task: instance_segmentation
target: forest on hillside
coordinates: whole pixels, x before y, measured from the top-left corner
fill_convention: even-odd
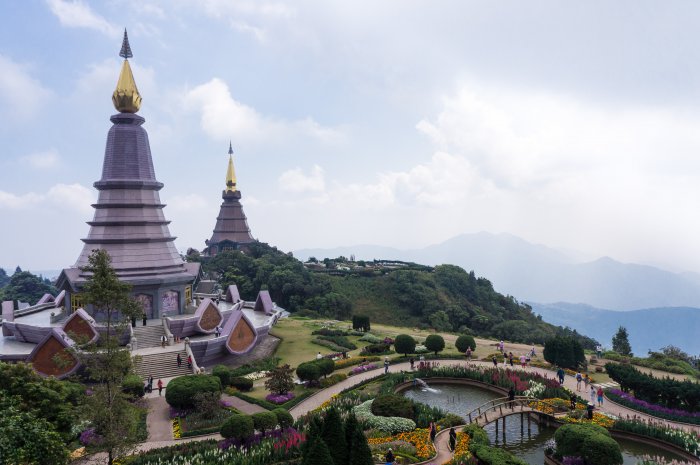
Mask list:
[[[24,302],[31,304],[35,304],[44,294],[48,293],[55,296],[58,292],[49,279],[44,277],[35,275],[29,271],[24,271],[18,266],[10,277],[3,268],[0,268],[0,301],[10,300]]]
[[[245,300],[254,300],[259,290],[266,289],[277,304],[293,313],[310,316],[347,320],[354,314],[370,316],[371,321],[404,326],[431,327],[439,331],[453,331],[526,343],[543,343],[549,336],[562,335],[574,337],[586,348],[595,348],[596,341],[567,328],[558,327],[545,322],[526,304],[519,303],[514,297],[501,294],[495,291],[490,281],[454,265],[425,266],[417,264],[402,264],[396,267],[371,268],[358,267],[359,272],[337,273],[312,272],[294,257],[264,243],[253,243],[245,253],[238,251],[225,252],[203,262],[204,271],[215,277],[223,289],[230,284],[236,284]],[[186,259],[201,261],[200,257],[193,253]]]

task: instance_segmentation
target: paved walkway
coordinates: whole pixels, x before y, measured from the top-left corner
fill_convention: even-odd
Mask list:
[[[138,450],[143,451],[193,441],[208,439],[221,439],[220,434],[213,434],[177,440],[172,440],[172,428],[169,416],[169,408],[163,396],[159,397],[156,390],[153,394],[147,395],[147,400],[149,404],[149,440],[139,445]],[[352,376],[335,385],[321,391],[310,397],[293,407],[290,411],[295,419],[317,408],[333,396],[364,381],[380,377],[384,372],[384,367]],[[435,445],[437,453],[436,457],[427,462],[432,465],[442,464],[451,458],[452,454],[448,447],[448,429],[437,434]],[[658,419],[645,414],[606,402],[600,410],[617,416],[624,417],[636,415],[636,418],[647,421],[658,421]],[[231,402],[234,407],[245,413],[254,413],[265,410],[261,407],[247,402],[236,397],[226,395],[221,397]],[[512,369],[538,373],[551,378],[556,375],[553,371],[541,368],[533,367],[523,368],[516,366]],[[664,421],[667,425],[687,430],[700,432],[700,426],[680,424],[668,421]],[[390,373],[410,370],[409,362],[395,364],[390,366]],[[463,360],[438,360],[441,366],[466,365],[467,361]],[[571,376],[566,376],[564,385],[576,393],[576,380]],[[470,366],[489,367],[494,366],[491,362],[471,361]],[[582,386],[581,391],[577,392],[583,399],[588,399],[588,394]],[[81,461],[77,463],[88,463]]]

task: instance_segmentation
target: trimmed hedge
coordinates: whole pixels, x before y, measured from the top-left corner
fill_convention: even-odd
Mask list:
[[[469,347],[473,352],[476,348],[476,343],[474,337],[470,335],[460,335],[455,342],[455,346],[458,351],[462,352],[466,352]]]
[[[390,349],[390,344],[379,343],[377,344],[370,344],[366,346],[362,349],[361,354],[382,354],[391,352]]]
[[[388,417],[400,417],[414,420],[414,408],[411,400],[403,396],[395,394],[384,394],[376,397],[372,403],[371,408],[372,413],[377,416]]]
[[[293,416],[289,412],[289,411],[283,408],[276,408],[271,411],[277,416],[277,422],[282,429],[290,427],[294,424]]]
[[[239,390],[247,392],[253,388],[254,381],[250,379],[242,377],[234,377],[230,379],[229,384]]]
[[[555,433],[556,451],[557,456],[575,456],[584,458],[589,463],[594,463],[597,465],[620,465],[624,462],[619,445],[615,440],[611,438],[610,433],[604,428],[600,426],[592,424],[567,424],[558,428]]]
[[[278,420],[277,415],[273,412],[259,412],[252,415],[252,417],[255,429],[263,433],[263,434],[267,431],[274,429],[278,425]]]
[[[166,402],[172,407],[184,409],[191,409],[195,407],[194,400],[195,393],[204,392],[221,392],[221,383],[218,377],[211,375],[188,375],[175,378],[168,383],[166,391]]]
[[[216,365],[212,371],[212,375],[219,378],[222,386],[226,386],[230,385],[230,381],[232,377],[231,371],[229,367],[222,365]]]
[[[254,422],[251,416],[240,414],[236,414],[228,418],[221,427],[221,435],[225,438],[233,438],[243,440],[254,434]]]
[[[396,338],[394,342],[394,349],[397,353],[401,353],[405,356],[415,353],[416,343],[415,339],[411,336],[406,334],[399,334]]]

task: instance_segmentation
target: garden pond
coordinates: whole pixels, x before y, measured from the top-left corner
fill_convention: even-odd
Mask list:
[[[495,423],[491,423],[485,428],[493,445],[501,445],[507,450],[531,464],[544,464],[544,455],[545,443],[554,437],[555,428],[538,425],[535,421],[531,421],[529,432],[526,417],[522,425],[520,414],[507,417],[505,431],[500,424],[497,436]],[[417,401],[463,417],[472,410],[493,399],[501,397],[493,392],[474,386],[447,384],[431,384],[429,389],[419,386],[413,387],[403,392],[405,396]],[[636,465],[643,455],[661,456],[669,460],[673,459],[680,460],[676,455],[649,445],[639,443],[632,441],[615,439],[620,445],[625,465]]]

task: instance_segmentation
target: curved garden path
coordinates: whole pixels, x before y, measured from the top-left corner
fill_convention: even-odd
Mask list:
[[[139,445],[137,450],[142,451],[179,444],[185,442],[209,439],[223,439],[219,434],[213,434],[177,440],[172,439],[172,428],[168,415],[168,407],[163,398],[154,400],[149,407],[149,440]],[[322,390],[293,407],[290,412],[295,419],[317,408],[327,400],[345,390],[353,387],[365,381],[380,377],[384,372],[384,367],[352,376],[328,388]],[[700,433],[700,426],[684,424],[661,419],[614,404],[606,399],[603,406],[600,410],[623,418],[636,416],[637,419],[659,423],[663,423],[677,428]],[[425,464],[442,464],[451,458],[452,454],[448,447],[448,435],[439,433],[436,438],[435,444],[437,455]],[[442,366],[470,365],[475,366],[492,367],[493,363],[484,361],[474,361],[468,362],[463,359],[436,360]],[[537,367],[528,367],[524,369],[517,365],[511,369],[531,372],[535,372],[551,378],[555,377],[555,371]],[[410,371],[410,362],[404,362],[390,365],[389,372]],[[566,375],[564,385],[576,393],[576,380],[571,376]],[[74,463],[89,463],[85,460],[95,460],[96,456],[80,460]],[[588,400],[588,394],[582,390],[577,394]]]

